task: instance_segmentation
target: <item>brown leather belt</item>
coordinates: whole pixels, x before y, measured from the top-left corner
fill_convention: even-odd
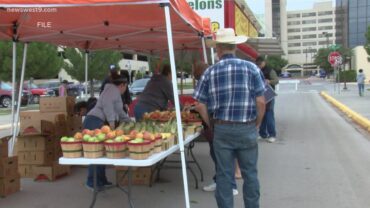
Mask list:
[[[216,124],[247,124],[245,125],[251,124],[256,122],[256,120],[254,120],[246,122],[230,121],[215,119],[212,121]]]

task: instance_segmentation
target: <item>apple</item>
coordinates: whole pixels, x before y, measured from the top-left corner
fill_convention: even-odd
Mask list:
[[[140,143],[144,142],[144,139],[143,138],[137,138],[134,140],[138,143]]]
[[[94,132],[95,135],[98,135],[103,132],[99,129],[95,129]]]
[[[114,141],[117,142],[123,142],[124,140],[122,136],[119,136],[115,138]]]
[[[109,126],[105,125],[101,128],[102,133],[108,134],[111,130]]]
[[[104,141],[106,137],[106,135],[102,133],[99,134],[95,136],[100,140],[98,141]]]
[[[90,137],[88,140],[88,142],[95,142],[96,137]]]
[[[108,143],[112,143],[115,142],[111,139],[107,140],[104,142]]]
[[[150,133],[146,131],[143,133],[143,134],[142,138],[150,140],[151,138],[151,133]],[[137,135],[138,138],[140,135]]]
[[[61,138],[61,142],[67,142],[69,138],[64,136],[64,137]]]
[[[136,136],[136,138],[143,138],[144,134],[143,136],[143,133],[137,133]]]
[[[136,130],[132,130],[129,135],[131,139],[132,137],[132,139],[136,138],[137,131]]]
[[[113,131],[109,132],[108,132],[106,136],[106,138],[110,139],[114,139],[116,136],[115,132]]]
[[[131,138],[127,136],[122,136],[122,137],[124,141],[128,141],[132,139]]]
[[[83,136],[83,140],[86,141],[90,141],[88,140],[92,137],[91,136],[87,134]]]
[[[91,130],[87,129],[84,129],[82,132],[83,135],[89,134],[87,133]]]
[[[69,138],[68,138],[67,142],[75,142],[75,138],[71,137]]]
[[[74,138],[77,140],[82,140],[83,138],[83,137],[82,133],[78,132],[76,134],[75,132]]]
[[[124,132],[123,130],[116,130],[116,136],[121,136],[125,133]]]

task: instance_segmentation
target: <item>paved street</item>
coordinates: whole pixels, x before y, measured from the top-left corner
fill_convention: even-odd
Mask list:
[[[314,91],[320,88],[326,88],[328,84],[314,81],[310,83],[301,84],[299,92],[293,92],[289,89],[280,92],[277,99],[276,112],[278,135],[278,142],[273,144],[260,142],[259,174],[261,182],[261,208],[362,208],[369,207],[370,182],[369,178],[370,168],[370,140],[368,135],[363,133],[342,117]],[[0,207],[13,208],[42,208],[87,207],[91,198],[91,193],[82,186],[85,176],[85,168],[74,168],[72,175],[52,183],[36,183],[28,179],[22,179],[22,192],[0,200]],[[136,207],[162,207],[166,208],[183,207],[183,195],[181,174],[180,170],[163,170],[162,179],[151,188],[140,186],[135,187],[133,196]],[[189,175],[189,185],[192,208],[212,208],[216,207],[213,194],[194,189],[194,179]],[[213,174],[213,168],[208,152],[208,147],[206,143],[198,142],[195,148],[195,153],[200,161],[206,176],[203,185],[210,181]],[[97,207],[120,207],[126,203],[126,198],[117,190],[112,190],[104,193],[98,198]],[[242,207],[242,195],[235,196],[235,207]],[[109,169],[109,178],[114,181],[114,171]],[[242,193],[242,181],[238,180],[238,191]]]

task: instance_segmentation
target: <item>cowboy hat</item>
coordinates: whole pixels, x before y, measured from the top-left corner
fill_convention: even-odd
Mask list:
[[[211,47],[215,47],[217,43],[227,44],[231,44],[235,45],[243,43],[247,41],[248,39],[248,37],[244,36],[236,36],[233,28],[225,28],[223,29],[219,29],[215,35],[214,40],[212,39],[206,40],[207,46]]]

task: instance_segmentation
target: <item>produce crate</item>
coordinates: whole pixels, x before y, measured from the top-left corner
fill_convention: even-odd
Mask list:
[[[8,157],[8,141],[10,138],[10,136],[6,137],[4,137],[0,139],[0,158],[4,158]]]
[[[59,164],[58,161],[55,161],[52,165],[48,166],[36,166],[33,168],[34,178],[35,181],[54,181],[62,177],[69,175],[71,170],[70,166],[62,165]]]
[[[59,139],[51,136],[22,136],[17,138],[17,151],[54,151],[59,145]]]
[[[18,160],[17,156],[13,156],[13,157],[4,158],[0,158],[0,178],[3,178],[11,176],[18,175]]]
[[[34,165],[19,165],[18,167],[18,171],[20,175],[21,178],[34,178],[33,169],[36,166]]]
[[[39,151],[23,152],[19,151],[18,154],[18,163],[22,165],[47,165],[52,164],[52,162],[58,158],[54,158],[55,156],[54,151]]]
[[[0,178],[0,197],[5,197],[15,193],[19,191],[20,189],[20,178],[19,174],[17,175],[13,175],[8,177],[2,178]]]
[[[152,167],[139,167],[141,168],[133,169],[132,172],[132,185],[151,185],[151,175],[153,174],[152,169]],[[116,179],[117,183],[121,186],[126,186],[128,183],[128,181],[127,174],[126,177],[123,177],[125,174],[127,170],[127,169],[121,167],[116,169]]]
[[[42,97],[40,100],[40,111],[43,112],[65,112],[69,114],[73,114],[74,111],[75,99],[74,97],[66,96],[64,97]]]

